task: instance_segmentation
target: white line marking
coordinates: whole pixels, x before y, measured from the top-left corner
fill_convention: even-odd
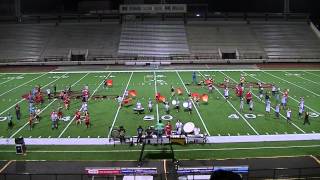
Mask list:
[[[28,125],[28,122],[26,123],[13,134],[9,137],[12,138],[19,132]],[[46,109],[58,99],[55,99],[51,102],[44,108],[40,111],[40,114]],[[88,73],[85,75],[73,84],[70,86],[72,87],[80,81],[90,73]],[[60,77],[50,83],[48,84],[50,84],[56,81],[62,77]]]
[[[0,85],[13,80],[17,80],[14,78],[10,79],[9,79],[5,81],[0,83]],[[22,74],[16,77],[20,77],[26,74]]]
[[[117,118],[119,112],[121,108],[121,102],[119,102],[118,108],[115,116],[111,127],[108,134],[108,138],[110,138],[111,132],[113,128]],[[125,89],[122,96],[122,99],[124,99],[125,92],[126,92],[132,77],[133,73],[132,71],[128,81]]]
[[[315,76],[320,77],[320,75],[313,73],[312,73],[308,71],[302,71],[304,72]]]
[[[4,114],[6,112],[12,108],[17,104],[20,103],[26,99],[23,98],[17,102],[14,103],[16,104],[14,104],[2,112],[1,111],[0,116]],[[58,78],[53,81],[52,81],[49,83],[43,86],[42,88],[46,87],[53,83],[61,78],[60,76],[59,78]],[[67,74],[68,73],[64,74],[67,75]]]
[[[42,77],[47,74],[49,73],[44,73],[46,74],[42,74],[42,75],[28,81],[24,83],[9,90],[1,94],[0,93],[0,97],[16,89],[29,83]]]
[[[247,124],[255,133],[255,134],[259,135],[259,134],[247,120],[232,104],[228,99],[227,101],[228,103],[238,114]],[[224,96],[216,86],[213,86],[216,91],[224,98]],[[205,78],[205,76],[201,73],[200,73],[203,78]],[[221,72],[220,70],[219,72]]]
[[[313,83],[319,85],[320,85],[320,83],[316,82],[306,78],[299,76],[294,76],[300,78]],[[303,83],[302,82],[299,82],[299,83]],[[305,83],[307,82],[303,82],[304,83]],[[286,72],[285,70],[284,72]]]
[[[156,77],[156,73],[154,70],[154,79],[155,93],[157,93],[158,92],[157,87],[157,81]],[[159,108],[158,103],[156,103],[156,107],[157,117],[157,122],[159,122]]]
[[[61,137],[68,128],[72,123],[74,120],[76,116],[73,116],[73,117],[67,125],[59,135],[58,138],[62,138]],[[99,85],[93,92],[88,99],[88,101],[89,101],[100,87],[105,81],[105,79],[104,77],[102,81]],[[110,76],[111,72],[107,75],[106,79],[107,78]]]
[[[207,128],[205,123],[204,122],[204,121],[199,112],[196,105],[195,104],[192,98],[191,101],[201,121],[203,126],[204,126],[205,129],[208,135],[210,136],[210,134]],[[182,79],[178,71],[176,71],[176,75],[177,74],[179,78],[187,93],[190,94],[190,92],[185,85],[185,84]]]
[[[303,133],[307,133],[295,124],[296,123],[291,122],[291,124],[295,126],[297,129]],[[233,81],[236,82],[235,80],[226,74],[222,72],[221,73],[223,74]],[[280,113],[279,113],[282,118],[286,120],[286,117]],[[252,93],[255,97],[259,99],[259,97],[252,92]],[[244,72],[243,72],[244,73],[249,76],[252,77],[254,77],[249,74]],[[262,101],[265,105],[265,101],[261,99],[261,103]],[[272,107],[270,108],[274,111],[276,110]]]
[[[320,145],[298,145],[296,146],[268,146],[250,147],[230,148],[213,148],[193,149],[175,149],[176,152],[182,152],[201,151],[226,151],[245,150],[254,150],[273,149],[285,149],[304,148],[316,148],[320,147]],[[133,150],[128,149],[126,150],[86,150],[82,151],[76,150],[55,150],[51,151],[45,150],[28,150],[28,152],[37,153],[115,153],[134,152],[138,152],[142,151],[137,149]],[[16,152],[13,150],[0,150],[0,152],[5,153],[9,153]],[[148,149],[144,151],[151,152],[161,152],[164,150],[154,150]]]
[[[320,95],[303,87],[295,84],[280,77],[274,75],[270,73],[263,71],[261,72],[263,72],[274,77],[286,82],[300,88],[305,90],[319,97],[320,97]]]

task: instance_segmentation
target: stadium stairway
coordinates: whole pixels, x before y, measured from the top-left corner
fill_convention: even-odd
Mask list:
[[[122,29],[118,52],[119,55],[130,55],[147,56],[164,57],[178,55],[185,55],[189,54],[189,49],[187,41],[186,32],[185,27],[183,23],[173,23],[163,22],[165,23],[157,22],[131,22],[129,23],[125,23],[122,25]]]

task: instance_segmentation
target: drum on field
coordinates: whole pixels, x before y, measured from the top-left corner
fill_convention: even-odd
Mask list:
[[[183,127],[184,132],[187,133],[192,133],[193,132],[195,127],[194,123],[190,122],[187,122]]]
[[[177,103],[177,101],[176,100],[172,100],[172,105],[176,105]]]
[[[184,108],[188,108],[188,102],[183,102],[183,106]]]

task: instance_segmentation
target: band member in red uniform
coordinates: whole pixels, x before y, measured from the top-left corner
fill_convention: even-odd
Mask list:
[[[164,130],[165,130],[165,133],[168,138],[172,133],[172,127],[170,123],[171,122],[167,122],[167,123]]]
[[[80,124],[81,124],[81,112],[77,109],[75,113],[75,117],[76,121],[75,121],[77,125]]]
[[[251,91],[248,91],[246,94],[247,105],[248,104],[249,104],[252,99],[252,95]]]
[[[63,116],[62,108],[61,106],[58,110],[57,115],[58,120],[61,120]]]
[[[64,105],[66,110],[67,109],[68,111],[70,104],[70,99],[67,95],[64,100]]]
[[[85,124],[88,129],[90,126],[90,117],[88,112],[86,112],[85,115]]]

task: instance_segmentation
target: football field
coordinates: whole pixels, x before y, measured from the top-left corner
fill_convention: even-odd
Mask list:
[[[5,138],[21,137],[30,138],[103,138],[111,136],[111,130],[120,126],[125,127],[127,136],[134,136],[139,125],[143,127],[154,126],[159,119],[168,118],[162,116],[166,115],[164,104],[155,102],[155,95],[158,91],[170,104],[171,124],[175,124],[178,119],[184,123],[193,122],[202,132],[211,136],[262,135],[320,133],[320,119],[319,115],[320,109],[320,71],[314,70],[290,70],[286,71],[280,70],[203,70],[176,71],[172,70],[147,70],[142,71],[61,72],[21,73],[0,73],[0,137]],[[81,107],[81,99],[72,96],[70,110],[63,109],[64,121],[60,121],[58,129],[51,130],[50,112],[64,106],[63,102],[57,98],[48,100],[46,96],[46,89],[50,88],[52,93],[55,84],[58,92],[70,86],[73,94],[79,94],[85,85],[89,86],[90,93],[88,108],[91,119],[91,128],[86,128],[84,124],[78,125],[74,122],[74,112]],[[271,84],[275,84],[282,91],[289,89],[288,107],[292,108],[292,123],[287,123],[285,110],[281,110],[280,119],[275,119],[273,107],[270,114],[266,114],[264,98],[259,99],[257,84],[259,81],[265,84],[264,92],[271,91]],[[40,85],[45,98],[44,104],[35,104],[40,110],[41,120],[30,130],[28,123],[28,103],[22,96],[28,93],[34,87]],[[251,88],[253,93],[254,107],[253,112],[249,112],[249,106],[245,102],[243,112],[239,111],[240,102],[234,91],[235,86],[239,81],[241,74],[246,78],[244,93]],[[185,111],[182,104],[189,100],[188,93],[208,94],[208,102],[200,101],[198,106],[194,103],[191,115]],[[303,119],[298,118],[298,105],[300,97],[304,97],[306,110],[310,112],[310,125],[303,125]],[[124,95],[125,91],[136,90],[136,96],[132,98],[132,105],[120,107],[115,97]],[[196,78],[198,82],[210,77],[214,78],[214,91],[210,93],[207,86],[192,83],[192,72],[196,72]],[[224,77],[229,79],[230,99],[226,101],[223,94]],[[133,109],[138,100],[146,110],[143,114],[136,114]],[[20,103],[22,116],[21,120],[16,120],[14,106]],[[181,109],[178,113],[170,103],[177,99],[181,102]],[[176,94],[174,98],[171,97],[171,86],[182,89],[181,95]],[[8,112],[13,116],[13,128],[8,128],[7,121]],[[105,79],[113,79],[112,87],[104,87]],[[153,103],[153,111],[149,113],[147,109],[149,98]],[[276,103],[275,97],[271,96],[272,108]],[[153,120],[143,120],[146,115],[152,116]]]

